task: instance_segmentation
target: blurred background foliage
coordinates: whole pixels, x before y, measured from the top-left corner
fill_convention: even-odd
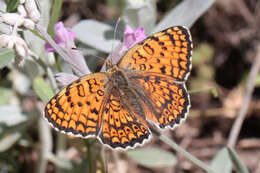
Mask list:
[[[245,88],[251,68],[257,56],[260,56],[259,42],[260,12],[260,2],[256,0],[173,0],[118,0],[53,0],[39,0],[42,20],[41,24],[47,28],[53,37],[53,26],[59,19],[76,34],[77,46],[83,53],[90,69],[94,72],[101,69],[104,60],[95,57],[107,57],[113,45],[117,43],[123,38],[124,25],[128,24],[135,28],[143,25],[148,35],[159,30],[175,25],[184,25],[190,28],[194,43],[193,60],[193,68],[187,84],[191,97],[192,106],[188,117],[184,123],[173,131],[163,131],[164,135],[172,139],[195,156],[209,164],[218,172],[229,172],[233,170],[256,173],[260,172],[260,112],[260,74],[257,75],[254,90],[236,145],[226,149],[232,127],[245,99]],[[98,172],[124,173],[131,172],[157,172],[161,173],[184,172],[202,172],[202,170],[171,149],[165,144],[155,138],[143,147],[125,152],[118,152],[105,148],[95,139],[84,140],[61,134],[51,129],[46,122],[42,120],[44,104],[54,94],[49,84],[51,80],[46,78],[57,71],[54,55],[45,53],[43,47],[44,42],[29,31],[20,33],[28,43],[33,51],[37,53],[43,62],[47,62],[53,73],[44,69],[32,60],[26,60],[24,67],[19,67],[12,62],[15,55],[11,49],[0,49],[0,172]],[[7,12],[16,12],[18,0],[6,0]],[[114,28],[119,16],[121,20],[114,39]],[[63,71],[70,71],[69,67],[60,59]],[[5,30],[0,22],[1,33]]]

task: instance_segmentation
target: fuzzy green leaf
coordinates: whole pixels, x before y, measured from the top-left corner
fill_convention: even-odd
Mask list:
[[[17,0],[6,0],[7,7],[6,11],[9,12],[15,12],[19,4],[19,1]]]
[[[0,69],[4,67],[10,63],[15,56],[14,51],[11,49],[4,48],[0,48]]]
[[[195,0],[197,1],[189,0],[183,0],[164,17],[153,30],[153,32],[157,32],[167,28],[171,26],[178,25],[183,25],[189,28],[198,20],[200,16],[204,14],[207,9],[211,7],[215,1],[216,0],[206,0],[208,1],[202,0]]]
[[[110,25],[100,22],[93,20],[82,20],[72,28],[72,31],[76,34],[76,38],[82,42],[83,43],[99,50],[107,53],[111,52],[112,48],[113,43],[115,47],[119,42],[118,40],[114,40],[114,29]]]
[[[9,134],[5,136],[1,139],[0,140],[0,152],[3,152],[7,150],[13,146],[13,144],[14,144],[20,139],[21,135],[19,132],[14,132],[16,133]]]
[[[46,83],[42,77],[36,77],[35,79],[34,77],[33,84],[33,88],[36,93],[43,102],[46,103],[53,97],[54,93],[51,87]]]
[[[146,167],[151,168],[170,167],[174,166],[177,162],[176,156],[167,151],[157,148],[140,148],[142,149],[138,149],[127,151],[127,154],[130,158],[134,160],[139,164]]]
[[[13,95],[13,90],[8,88],[2,87],[0,87],[0,99],[1,97],[0,101],[0,105],[8,104],[9,103],[10,99]]]
[[[228,147],[227,146],[227,150],[232,161],[234,165],[239,173],[249,173],[248,169],[247,168],[241,160],[238,155],[232,148]]]
[[[226,147],[224,148],[223,148],[216,154],[211,163],[211,168],[213,168],[216,172],[223,173],[231,173],[232,167],[232,163],[230,159],[229,154]]]

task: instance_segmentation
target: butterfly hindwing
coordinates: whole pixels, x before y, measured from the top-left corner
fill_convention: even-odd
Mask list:
[[[171,78],[167,78],[161,75],[154,75],[146,73],[142,75],[133,76],[129,78],[133,87],[137,92],[142,100],[148,105],[146,111],[146,117],[157,125],[161,128],[173,128],[176,124],[180,124],[181,120],[185,119],[190,107],[190,100],[184,83],[177,83],[173,80]]]
[[[137,145],[141,145],[150,138],[151,134],[147,126],[141,121],[136,117],[140,116],[129,110],[123,102],[119,92],[114,87],[111,91],[110,95],[106,102],[104,106],[103,113],[103,119],[102,128],[99,135],[100,140],[105,144],[114,149],[122,149],[133,148]]]

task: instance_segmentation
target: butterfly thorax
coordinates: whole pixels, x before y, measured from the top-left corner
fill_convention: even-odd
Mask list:
[[[111,78],[110,78],[113,83],[114,86],[119,89],[122,88],[129,88],[129,87],[127,76],[126,76],[124,71],[118,67],[119,66],[114,65],[111,70]]]
[[[131,112],[135,115],[139,115],[143,117],[144,119],[145,115],[143,105],[140,101],[140,97],[139,96],[131,84],[125,72],[117,66],[115,65],[111,70],[111,79],[113,83],[113,85],[120,96],[119,96],[121,99],[125,104],[129,110]]]

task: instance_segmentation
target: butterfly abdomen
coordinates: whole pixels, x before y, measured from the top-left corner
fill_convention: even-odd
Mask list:
[[[145,120],[145,113],[143,107],[143,105],[140,100],[139,96],[132,87],[131,83],[129,86],[129,80],[125,73],[122,69],[118,69],[115,65],[114,69],[112,69],[111,80],[113,81],[113,85],[120,95],[120,98],[130,112],[135,115],[139,115],[144,118],[141,119]]]

